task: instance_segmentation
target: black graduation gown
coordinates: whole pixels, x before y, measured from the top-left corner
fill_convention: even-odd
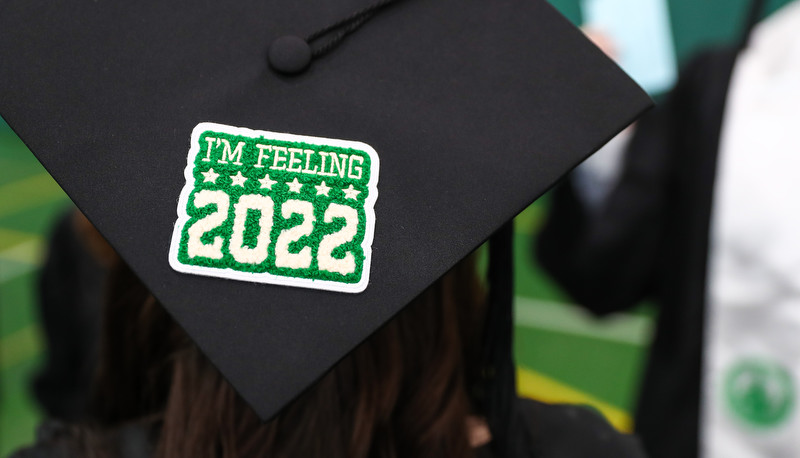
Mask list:
[[[583,407],[566,405],[551,405],[520,398],[518,411],[523,428],[526,446],[517,449],[511,458],[644,458],[640,445],[634,437],[621,434],[613,429],[598,413]],[[53,421],[43,423],[38,432],[36,445],[15,452],[10,458],[74,458],[85,456],[88,452],[85,447],[87,431],[75,426]],[[119,430],[94,435],[93,443],[100,444],[105,455],[123,458],[146,458],[153,455],[155,438],[151,426],[144,424],[131,424]],[[478,458],[494,458],[488,446],[477,450]]]
[[[695,457],[698,453],[698,428],[702,362],[703,324],[709,231],[718,145],[726,96],[736,54],[736,50],[720,50],[698,56],[682,72],[677,85],[665,103],[640,121],[626,153],[624,168],[619,182],[598,214],[590,217],[567,181],[556,189],[549,218],[538,240],[537,251],[540,262],[577,301],[599,315],[630,308],[644,300],[653,300],[659,307],[656,331],[638,403],[635,424],[647,452],[652,457]]]

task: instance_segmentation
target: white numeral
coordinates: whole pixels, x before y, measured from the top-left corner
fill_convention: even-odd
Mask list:
[[[271,242],[270,235],[273,226],[274,202],[269,196],[253,194],[241,196],[234,206],[234,218],[229,247],[230,254],[237,262],[256,265],[261,264],[267,259]],[[194,194],[194,206],[199,209],[214,204],[215,210],[192,224],[187,230],[188,236],[187,250],[189,258],[202,257],[212,259],[223,259],[223,237],[215,236],[210,244],[202,243],[202,236],[219,227],[227,220],[230,203],[228,194],[220,190],[203,190]],[[295,226],[282,230],[275,243],[275,266],[280,268],[303,269],[310,268],[312,263],[312,247],[306,246],[296,253],[289,252],[289,246],[304,237],[312,234],[316,222],[313,203],[301,200],[291,199],[282,204],[281,213],[286,220],[297,214],[302,216],[302,222]],[[331,256],[335,249],[353,240],[358,230],[358,211],[352,207],[331,202],[324,214],[324,223],[331,223],[337,218],[343,218],[345,224],[338,232],[324,235],[320,241],[317,258],[319,270],[346,275],[353,274],[357,268],[353,252],[347,252],[340,260]],[[259,211],[258,231],[255,247],[245,246],[244,240],[249,210]]]
[[[209,214],[195,222],[187,231],[189,237],[187,247],[187,252],[189,257],[204,257],[212,259],[220,259],[224,256],[221,250],[223,242],[222,237],[216,236],[211,244],[205,244],[201,241],[201,237],[206,233],[220,226],[228,218],[229,198],[225,192],[221,191],[201,190],[194,195],[194,206],[199,209],[215,203],[217,208],[215,212]]]
[[[344,275],[353,274],[356,268],[355,261],[353,254],[349,252],[346,253],[343,259],[336,259],[331,256],[334,249],[352,240],[357,233],[358,221],[358,213],[354,208],[336,203],[331,203],[324,215],[324,221],[328,223],[332,222],[334,218],[345,218],[345,225],[337,232],[325,235],[319,245],[318,258],[319,269]]]
[[[229,250],[234,259],[240,263],[255,264],[260,264],[267,258],[270,241],[270,234],[272,226],[274,204],[269,196],[255,195],[243,195],[234,207],[234,221]],[[260,212],[258,224],[259,232],[256,238],[256,246],[251,248],[244,246],[244,235],[248,210],[256,210]]]
[[[300,214],[303,218],[302,224],[283,230],[277,240],[275,250],[276,255],[275,262],[276,267],[282,267],[296,269],[310,268],[312,260],[311,247],[307,246],[297,253],[293,253],[289,252],[289,245],[304,236],[310,235],[313,230],[315,220],[314,215],[314,206],[309,202],[298,200],[287,200],[283,205],[281,210],[283,218],[288,219],[295,214]]]

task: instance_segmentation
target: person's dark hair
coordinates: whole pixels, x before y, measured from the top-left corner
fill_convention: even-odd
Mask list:
[[[475,361],[484,296],[472,258],[467,258],[430,287],[386,325],[365,341],[271,421],[264,424],[125,266],[113,269],[93,410],[99,424],[117,426],[138,421],[151,422],[157,432],[156,456],[229,457],[254,456],[287,457],[473,457],[465,422],[472,409],[468,391],[469,362]]]

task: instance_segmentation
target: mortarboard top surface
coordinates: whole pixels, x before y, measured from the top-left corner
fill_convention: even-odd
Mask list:
[[[5,0],[0,18],[0,114],[238,391],[264,419],[276,413],[423,290],[650,105],[648,97],[544,0],[406,0],[386,8],[301,74],[289,77],[271,71],[265,60],[270,43],[281,35],[308,35],[368,5],[370,1],[181,2],[53,2]],[[193,128],[204,121],[258,130],[363,142],[373,147],[380,159],[370,270],[365,290],[354,294],[226,279],[176,272],[168,261],[179,196],[187,182],[184,176]]]

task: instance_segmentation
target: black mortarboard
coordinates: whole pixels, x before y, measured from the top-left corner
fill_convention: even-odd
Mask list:
[[[276,1],[264,2],[53,2],[6,0],[0,20],[0,113],[76,203],[258,414],[268,419],[456,263],[650,105],[648,97],[546,2],[541,0]]]

